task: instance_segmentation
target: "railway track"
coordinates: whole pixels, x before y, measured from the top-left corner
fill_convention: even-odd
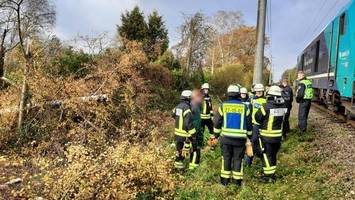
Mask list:
[[[342,114],[338,113],[328,109],[327,108],[323,106],[313,102],[312,104],[312,108],[313,108],[327,114],[331,117],[336,119],[336,122],[340,123],[344,123],[346,126],[350,127],[355,128],[355,120],[347,119],[347,117]]]

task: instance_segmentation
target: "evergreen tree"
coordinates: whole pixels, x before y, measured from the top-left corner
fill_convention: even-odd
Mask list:
[[[148,31],[147,36],[146,49],[148,53],[148,57],[152,60],[154,61],[168,49],[169,42],[168,35],[168,31],[162,18],[163,17],[159,15],[157,11],[154,11],[153,13],[148,16]]]
[[[144,18],[143,11],[142,13],[138,6],[136,6],[131,12],[127,11],[126,13],[121,15],[121,20],[122,24],[119,26],[118,24],[118,32],[120,37],[123,38],[130,40],[134,40],[142,42],[144,42],[147,36],[147,32],[148,28]]]

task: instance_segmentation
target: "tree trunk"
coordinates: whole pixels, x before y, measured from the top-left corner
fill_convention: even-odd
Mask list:
[[[30,48],[31,44],[31,41],[28,41],[25,56],[26,62],[24,68],[24,74],[21,92],[21,95],[19,107],[18,128],[18,131],[21,132],[22,130],[22,126],[24,117],[24,113],[26,104],[27,96],[27,79],[30,67],[32,63],[32,58]]]

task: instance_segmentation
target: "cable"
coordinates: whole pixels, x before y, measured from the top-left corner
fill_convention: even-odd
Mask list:
[[[338,0],[336,0],[334,3],[326,13],[327,14],[320,19],[323,19],[314,30],[312,33],[311,38],[313,38],[317,35],[313,35],[316,34],[320,27],[324,24],[325,20],[329,20],[326,18],[328,18],[331,12],[333,12],[333,9],[337,8],[337,6],[340,1]]]
[[[312,17],[312,21],[306,30],[303,35],[304,35],[304,38],[307,38],[310,33],[311,29],[318,18],[317,16],[319,16],[319,15],[325,6],[326,5],[327,5],[328,0],[321,0],[322,4],[323,3],[318,11],[314,13],[314,16]]]

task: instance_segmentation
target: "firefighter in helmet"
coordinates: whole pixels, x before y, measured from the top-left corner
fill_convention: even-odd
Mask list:
[[[276,180],[275,174],[276,170],[277,158],[277,154],[281,146],[282,134],[282,130],[283,126],[284,118],[287,112],[287,108],[284,100],[282,97],[282,89],[278,86],[273,86],[269,88],[267,96],[267,102],[261,106],[261,107],[255,114],[255,118],[256,122],[260,125],[260,137],[258,138],[260,147],[262,153],[263,169],[264,175],[261,179],[262,182],[270,182]]]
[[[186,90],[181,93],[181,101],[173,110],[172,116],[174,117],[175,121],[175,129],[176,151],[176,157],[174,165],[176,169],[185,169],[184,162],[185,158],[189,155],[193,156],[192,149],[192,140],[197,130],[194,128],[193,119],[190,102],[191,101],[192,91]]]
[[[228,100],[222,103],[214,117],[214,132],[218,135],[220,135],[220,140],[222,152],[222,156],[221,183],[223,185],[228,185],[231,180],[235,184],[240,186],[242,182],[243,176],[243,171],[242,162],[245,152],[245,148],[247,138],[251,136],[252,125],[251,122],[251,111],[247,105],[241,101],[240,96],[240,92],[239,88],[235,85],[229,85],[227,92]]]
[[[213,124],[212,117],[213,115],[212,102],[211,98],[209,94],[210,87],[208,83],[204,83],[201,87],[201,88],[203,95],[203,99],[201,113],[201,124],[204,130],[207,125],[207,129],[208,128],[210,134],[213,135]]]

